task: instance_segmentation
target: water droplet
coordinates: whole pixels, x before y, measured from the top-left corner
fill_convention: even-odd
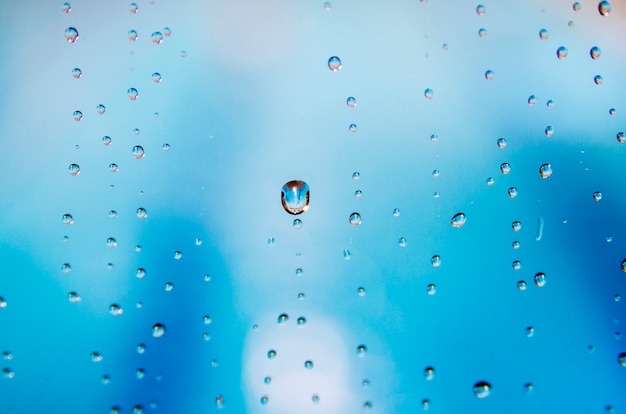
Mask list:
[[[539,32],[539,36],[541,40],[547,40],[549,36],[549,31],[544,28],[542,28]]]
[[[143,219],[147,218],[147,211],[143,208],[139,207],[141,208],[137,208],[136,213],[137,218],[139,219]]]
[[[82,120],[83,116],[82,112],[77,110],[73,112],[73,118],[75,121],[79,121]]]
[[[491,386],[488,382],[482,381],[480,381],[475,384],[473,388],[474,395],[478,398],[485,398],[489,396],[491,391]]]
[[[15,375],[15,373],[9,368],[3,368],[2,373],[4,378],[9,379],[13,379]]]
[[[151,42],[156,45],[157,44],[161,44],[163,40],[163,35],[161,32],[157,31],[151,34]]]
[[[546,102],[546,106],[549,108],[552,108],[554,105],[553,100],[549,99],[551,100],[549,100]]]
[[[101,140],[101,143],[102,141],[103,145],[108,146],[110,145],[112,141],[111,137],[107,136],[103,136]]]
[[[431,100],[433,97],[433,90],[429,88],[426,88],[424,92],[424,96],[427,100]]]
[[[344,249],[343,252],[344,261],[345,260],[350,260],[351,258],[351,253],[348,249]]]
[[[539,170],[541,178],[545,179],[550,177],[551,176],[553,171],[551,165],[552,164],[546,163],[541,165]]]
[[[517,261],[512,262],[512,266],[514,270],[520,270],[521,268],[521,262],[519,260],[515,260]]]
[[[97,113],[101,115],[105,113],[106,109],[106,107],[102,104],[100,104],[96,106],[96,109]]]
[[[357,105],[356,100],[354,97],[348,97],[346,101],[347,106],[351,108],[353,108]]]
[[[335,72],[339,71],[342,67],[342,64],[340,58],[336,56],[333,56],[329,58],[328,62],[328,66],[331,71]]]
[[[167,282],[165,285],[165,291],[168,292],[172,291],[174,287],[174,286],[171,282]]]
[[[528,338],[529,336],[529,338],[534,336],[534,328],[532,327],[528,327],[525,329],[525,333]]]
[[[270,383],[271,385],[272,379],[272,378],[268,376],[267,375],[264,379],[264,383],[269,385]]]
[[[136,41],[138,38],[138,34],[136,30],[129,30],[128,33],[128,39],[131,41]]]
[[[547,137],[551,137],[553,135],[554,131],[554,130],[553,126],[547,126],[545,129],[545,134]]]
[[[523,387],[524,387],[524,391],[527,393],[531,393],[533,390],[533,384],[531,383],[525,383]]]
[[[156,338],[158,338],[162,337],[165,333],[165,326],[162,324],[156,323],[158,324],[153,325],[152,328],[152,336]]]
[[[518,281],[517,284],[517,288],[521,291],[525,291],[526,289],[526,282],[524,281]]]
[[[485,14],[486,10],[485,6],[481,4],[476,7],[476,13],[481,16]]]
[[[68,293],[68,299],[70,303],[77,303],[81,301],[81,300],[80,296],[75,292],[73,291]]]
[[[438,192],[434,192],[433,194],[433,198],[438,199],[440,198],[440,193]]]
[[[621,300],[621,295],[617,294],[616,293],[613,297],[614,302],[620,302]]]
[[[284,184],[281,190],[281,202],[285,211],[293,215],[297,215],[307,211],[309,207],[310,195],[309,187],[306,182],[299,180],[293,180]]]
[[[602,198],[602,193],[600,192],[594,192],[593,195],[593,199],[597,202],[599,202]]]
[[[71,265],[69,263],[65,263],[62,265],[62,269],[61,269],[63,273],[67,273],[66,274],[71,272]]]
[[[599,47],[595,46],[590,49],[590,55],[593,60],[598,59],[601,55],[601,50]]]
[[[511,170],[511,168],[510,164],[505,162],[500,165],[500,169],[503,174],[509,174]]]
[[[311,398],[312,398],[312,402],[317,404],[317,402],[318,404],[320,399],[319,395],[315,394],[313,394]]]
[[[534,281],[537,287],[541,287],[545,286],[546,280],[546,275],[542,272],[538,272],[534,277]]]
[[[164,36],[166,37],[170,37],[171,35],[171,29],[168,27],[164,27],[162,31]]]
[[[68,167],[69,174],[73,176],[75,176],[79,174],[80,173],[80,169],[79,165],[75,164],[70,164]]]
[[[363,287],[359,287],[357,290],[358,295],[362,297],[365,296],[366,292],[365,288]]]
[[[357,131],[357,125],[355,124],[350,124],[349,127],[349,132],[352,133],[356,133]]]
[[[115,304],[111,304],[109,307],[109,313],[114,316],[118,316],[123,314],[123,310],[119,305]]]
[[[623,143],[625,140],[626,142],[626,133],[622,132],[618,132],[616,136],[616,140],[617,138],[618,142]]]
[[[293,228],[297,230],[301,229],[302,225],[302,221],[299,219],[295,219],[292,224]]]
[[[108,167],[110,172],[114,173],[118,171],[119,168],[117,164],[113,163],[110,163]]]
[[[175,260],[179,260],[182,259],[183,255],[182,252],[178,251],[175,251],[174,254],[174,258]]]
[[[267,352],[267,358],[270,359],[275,359],[277,357],[277,353],[276,351],[272,349]]]
[[[3,359],[7,360],[11,360],[13,359],[13,355],[8,351],[3,351],[2,354]]]
[[[604,1],[599,2],[598,6],[598,10],[601,15],[603,16],[607,16],[610,14],[611,10],[611,5],[609,1],[604,0]]]
[[[102,355],[97,352],[93,352],[92,354],[91,352],[91,358],[92,362],[101,362],[103,359]]]
[[[133,101],[138,99],[138,93],[137,89],[133,88],[129,88],[127,91],[127,95],[129,99]]]
[[[260,403],[263,405],[267,405],[269,401],[269,397],[265,395],[260,398]]]
[[[600,75],[596,75],[594,78],[594,83],[598,85],[604,84],[603,83],[603,77]]]
[[[488,177],[486,180],[486,184],[487,186],[491,186],[495,183],[495,179],[492,177]]]
[[[531,95],[528,99],[528,104],[531,105],[531,106],[536,104],[536,99],[537,99],[535,95]]]
[[[153,82],[156,83],[160,83],[162,81],[162,77],[161,77],[160,73],[156,72],[153,72],[151,76]]]
[[[75,43],[78,39],[79,38],[78,31],[73,27],[68,27],[65,31],[64,35],[66,40],[70,43]]]
[[[487,80],[493,80],[494,76],[494,72],[491,70],[487,70],[484,75]]]
[[[366,353],[367,353],[367,349],[366,345],[359,345],[357,348],[357,356],[361,357],[361,358],[365,357]]]
[[[431,380],[434,378],[435,371],[433,367],[428,367],[424,369],[424,375],[425,379],[430,381]]]
[[[69,214],[65,214],[62,216],[62,220],[63,224],[69,225],[74,223],[73,217]]]
[[[310,360],[306,360],[304,364],[305,369],[310,370],[312,370],[314,366],[313,362]]]
[[[302,316],[297,319],[297,325],[301,327],[305,326],[307,322],[306,318]]]
[[[355,181],[359,181],[360,179],[360,173],[358,172],[354,172],[352,175],[352,179]]]
[[[428,286],[427,284],[426,290],[427,294],[431,296],[436,294],[436,285],[434,284],[429,284]]]
[[[483,38],[486,37],[487,33],[487,30],[484,28],[480,28],[478,32],[479,37]]]
[[[556,52],[558,59],[562,59],[561,60],[566,58],[568,54],[568,50],[566,47],[562,46],[560,46],[557,50]]]
[[[77,79],[81,78],[82,76],[82,70],[79,68],[74,68],[71,73],[74,78]]]
[[[400,215],[400,210],[398,208],[394,208],[392,213],[394,217],[399,217]]]
[[[327,2],[326,1],[323,5],[324,10],[326,11],[330,11],[331,9],[331,3]]]
[[[7,307],[7,303],[2,296],[1,298],[0,296],[0,309],[5,308]]]
[[[579,11],[581,8],[581,4],[578,2],[574,2],[572,6],[572,7],[574,11]]]
[[[137,268],[136,271],[136,277],[140,279],[143,279],[145,277],[146,273],[145,269],[143,268]]]
[[[405,238],[403,237],[401,237],[398,242],[399,246],[402,247],[406,247],[407,243]]]
[[[286,314],[284,313],[280,315],[279,316],[277,321],[279,325],[283,325],[287,323],[289,319],[289,316]]]
[[[71,7],[70,3],[67,2],[63,3],[63,4],[61,9],[63,13],[69,13],[71,11]]]
[[[518,189],[517,191],[516,187],[510,187],[508,190],[508,194],[510,198],[516,198],[518,194]]]
[[[134,158],[139,159],[143,158],[145,154],[144,150],[142,146],[137,145],[132,148],[132,154]]]
[[[521,222],[519,221],[514,221],[512,224],[512,228],[514,232],[519,232],[521,230],[522,226]]]
[[[108,247],[117,247],[117,242],[115,238],[111,237],[109,237],[108,239],[107,237],[106,243]]]
[[[506,148],[507,144],[507,140],[504,138],[499,138],[497,141],[497,143],[498,147],[502,149]]]
[[[574,27],[574,22],[573,20],[569,20],[571,21],[567,22],[567,26],[570,27]]]
[[[460,212],[458,213],[452,217],[451,222],[452,227],[459,228],[464,226],[466,222],[466,216],[464,213]]]
[[[362,196],[362,191],[360,190],[356,190],[355,193],[355,198],[360,199]]]
[[[626,272],[626,259],[624,259],[621,264],[621,268],[623,272]]]
[[[432,267],[440,267],[441,265],[441,258],[439,255],[435,255],[431,257],[431,263]]]
[[[138,7],[136,3],[134,2],[133,2],[129,4],[129,9],[128,9],[131,14],[134,14],[138,12]]]
[[[171,148],[170,144],[166,143],[165,142],[162,146],[162,150],[167,153],[168,152],[172,149]]]
[[[620,353],[618,356],[618,362],[620,366],[625,367],[626,367],[626,353]]]
[[[357,226],[361,224],[362,220],[361,219],[361,215],[357,212],[353,212],[349,217],[349,222],[351,226]]]

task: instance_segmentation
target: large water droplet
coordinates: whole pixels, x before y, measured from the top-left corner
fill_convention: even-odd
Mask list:
[[[508,190],[508,194],[510,198],[516,198],[518,194],[518,191],[516,187],[510,187]]]
[[[601,55],[601,50],[599,47],[595,46],[590,49],[590,55],[593,60],[598,59]]]
[[[451,222],[452,227],[459,228],[464,226],[466,222],[466,216],[464,213],[460,212],[458,213],[452,217]]]
[[[622,367],[626,367],[626,353],[622,353],[618,355],[618,362]]]
[[[546,275],[542,272],[538,272],[534,277],[534,281],[537,287],[541,287],[545,286],[546,280]]]
[[[165,326],[162,324],[156,323],[158,324],[153,325],[152,330],[152,336],[156,338],[158,338],[162,337],[165,333]]]
[[[349,218],[349,222],[351,226],[357,226],[361,224],[362,220],[361,219],[361,215],[357,212],[355,212],[351,214]]]
[[[279,325],[283,325],[287,323],[289,319],[289,317],[286,313],[282,313],[284,314],[279,315],[277,321]]]
[[[561,60],[566,58],[568,54],[568,50],[566,47],[562,46],[560,46],[557,50],[556,54],[557,54],[558,59],[562,59]]]
[[[129,30],[128,35],[128,39],[131,41],[136,41],[138,38],[138,34],[136,30]]]
[[[601,1],[598,5],[598,9],[599,13],[603,16],[607,16],[610,14],[611,10],[611,4],[609,1],[603,0],[605,1]]]
[[[546,163],[541,165],[539,170],[541,178],[545,179],[550,177],[552,175],[553,171],[551,165],[552,164]]]
[[[70,43],[75,43],[78,39],[79,38],[78,31],[73,27],[68,27],[65,31],[64,36],[66,40]]]
[[[356,100],[354,97],[348,97],[346,101],[347,106],[351,108],[353,108],[357,105]]]
[[[511,170],[511,168],[510,164],[505,162],[500,165],[500,169],[503,174],[509,174]]]
[[[299,180],[293,180],[284,184],[281,190],[281,202],[285,211],[293,215],[297,215],[307,211],[309,207],[310,195],[309,187],[306,182]]]
[[[137,100],[139,96],[138,92],[136,88],[129,88],[127,91],[127,95],[130,100]]]
[[[62,220],[63,224],[69,225],[74,223],[73,217],[69,214],[65,214],[62,216]]]
[[[573,3],[572,7],[574,11],[579,11],[581,9],[581,5],[580,2],[577,1]]]
[[[137,208],[136,213],[137,218],[142,219],[148,218],[147,217],[147,211],[143,208],[139,207],[141,208]]]
[[[143,158],[145,154],[143,147],[137,145],[132,148],[132,153],[134,157],[134,158],[139,159]]]
[[[489,396],[491,391],[491,386],[488,382],[482,381],[480,381],[475,384],[473,388],[474,395],[478,398],[485,398]]]
[[[80,167],[76,164],[71,164],[68,166],[68,170],[70,175],[75,176],[79,174],[80,172]]]
[[[328,66],[331,71],[335,72],[339,71],[342,67],[342,64],[340,58],[336,56],[333,56],[329,58],[328,62]]]
[[[157,44],[161,44],[163,40],[163,35],[161,32],[157,31],[151,34],[151,42],[156,45]]]
[[[507,140],[504,138],[499,138],[497,141],[497,143],[498,147],[502,149],[506,148],[507,144]]]

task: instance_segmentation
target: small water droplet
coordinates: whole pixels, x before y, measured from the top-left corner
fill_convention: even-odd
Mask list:
[[[107,136],[103,136],[101,140],[101,143],[102,141],[103,145],[108,146],[110,145],[112,141],[111,137]]]
[[[156,31],[151,34],[151,42],[156,45],[157,44],[161,44],[163,40],[163,35],[161,32],[157,31]]]
[[[568,24],[568,27],[574,27],[574,22],[573,20],[569,20],[567,24]]]
[[[285,211],[293,215],[297,215],[307,211],[309,207],[310,195],[309,187],[306,182],[299,180],[293,180],[284,184],[281,190],[281,202]]]
[[[427,294],[431,296],[436,294],[436,285],[434,284],[429,284],[428,286],[427,284],[426,290]]]
[[[476,13],[480,16],[484,15],[486,11],[486,7],[484,5],[480,4],[476,7]]]
[[[440,267],[441,265],[441,258],[439,255],[435,255],[431,257],[431,263],[432,267]]]
[[[73,68],[71,72],[72,76],[76,79],[78,79],[82,77],[82,70],[79,68]]]
[[[545,128],[545,134],[547,137],[551,137],[553,135],[554,131],[554,130],[553,126],[550,126],[550,125]]]
[[[598,10],[601,15],[603,16],[607,16],[610,14],[611,10],[611,3],[608,1],[604,0],[604,1],[599,2],[598,6]]]
[[[132,87],[127,90],[127,95],[129,99],[133,101],[138,99],[139,95],[137,89]]]
[[[525,333],[528,338],[529,336],[529,338],[534,336],[534,328],[532,327],[528,327],[525,329]]]
[[[353,108],[357,105],[356,100],[354,97],[348,97],[346,101],[347,106],[351,108]]]
[[[69,263],[66,263],[62,264],[62,269],[61,269],[63,273],[67,273],[66,274],[71,272],[71,265]]]
[[[3,368],[2,370],[2,374],[4,378],[9,379],[13,379],[15,375],[14,371],[13,371],[9,368]]]
[[[4,299],[4,298],[0,296],[0,309],[5,308],[7,307],[7,303]]]
[[[117,247],[117,242],[115,238],[111,237],[108,237],[106,241],[106,245],[109,247]]]
[[[324,10],[326,11],[330,11],[331,9],[331,3],[329,2],[325,2],[323,5]]]
[[[573,3],[572,7],[574,11],[579,11],[581,9],[581,5],[579,1]]]
[[[487,36],[487,30],[484,28],[480,28],[478,32],[479,37],[483,38]]]
[[[349,222],[351,226],[357,226],[361,224],[362,220],[361,219],[361,215],[357,212],[353,212],[349,217]]]
[[[399,246],[402,247],[406,247],[407,243],[405,238],[403,237],[401,237],[398,242]]]
[[[283,325],[287,323],[289,319],[289,317],[287,314],[283,313],[284,314],[279,315],[277,321],[279,325]]]
[[[626,141],[626,133],[622,132],[618,132],[616,135],[616,139],[619,141],[617,142],[624,143],[622,142]]]
[[[365,357],[367,352],[367,346],[362,344],[357,347],[357,356],[361,357],[361,358]]]
[[[514,232],[519,232],[521,230],[522,226],[521,222],[519,221],[514,221],[512,224],[512,228]]]
[[[445,44],[442,44],[442,48],[444,51],[448,51],[449,49],[449,45],[447,43],[443,43]]]
[[[614,108],[610,108],[609,111],[609,115],[611,116],[615,116],[616,114],[616,109]]]
[[[168,152],[170,152],[171,148],[170,144],[166,143],[165,142],[162,146],[162,150],[167,153]]]
[[[398,208],[394,208],[392,213],[394,217],[399,217],[400,215],[400,210]]]
[[[65,214],[62,216],[62,220],[63,224],[69,225],[74,223],[73,217],[69,214]]]
[[[171,35],[171,29],[168,27],[164,27],[162,31],[163,35],[166,37],[170,37]]]
[[[593,199],[597,202],[599,202],[602,198],[602,193],[600,192],[594,192],[593,195]]]
[[[507,144],[507,140],[504,138],[499,138],[497,141],[497,143],[498,147],[502,149],[506,148]]]
[[[356,190],[355,193],[355,198],[360,199],[362,196],[362,191],[360,190]]]
[[[269,397],[265,395],[260,398],[260,403],[263,405],[267,405],[269,401]]]
[[[527,393],[531,393],[533,390],[533,384],[531,383],[525,383],[523,387],[525,392]]]
[[[80,173],[80,169],[79,165],[75,164],[70,164],[68,167],[69,174],[73,176],[75,176],[79,174]]]
[[[130,14],[136,14],[138,11],[138,7],[136,3],[134,2],[133,2],[129,4],[129,8],[128,9]]]
[[[559,60],[560,59],[565,59],[568,55],[568,50],[566,47],[562,46],[561,46],[557,49],[556,54]]]
[[[427,100],[431,100],[433,97],[433,90],[429,88],[426,88],[424,92],[424,96]]]
[[[92,362],[101,362],[103,359],[102,355],[97,352],[93,352],[92,354],[91,352],[91,358]]]
[[[531,95],[528,99],[528,104],[532,106],[536,104],[536,101],[537,99],[535,95]]]
[[[269,385],[270,383],[271,385],[272,379],[272,378],[268,376],[267,375],[264,379],[264,383]]]
[[[128,39],[131,41],[136,41],[138,38],[138,34],[136,30],[129,30],[128,33]]]
[[[603,83],[603,77],[601,75],[598,75],[594,76],[594,83],[598,85],[604,84]]]
[[[520,270],[521,268],[521,262],[519,260],[515,260],[517,261],[512,262],[512,266],[514,270]]]
[[[343,252],[344,261],[345,260],[350,260],[351,258],[351,253],[348,249],[344,249]]]
[[[599,47],[595,46],[590,49],[590,55],[593,60],[598,59],[601,55],[601,50]]]
[[[317,394],[313,394],[311,398],[313,403],[317,404],[318,402],[319,404],[320,398],[318,394]]]
[[[500,169],[503,174],[509,174],[511,170],[511,168],[510,164],[505,162],[500,165]]]
[[[517,282],[517,288],[521,291],[525,291],[526,289],[526,282],[522,280]]]
[[[459,228],[464,226],[466,222],[466,216],[464,213],[460,212],[458,213],[452,217],[451,222],[452,227]]]
[[[508,194],[510,198],[516,198],[518,194],[518,189],[517,191],[516,187],[510,187],[508,190]]]
[[[350,124],[349,127],[349,132],[352,133],[356,133],[357,131],[357,125],[355,124]]]
[[[295,219],[292,224],[293,228],[297,230],[301,229],[302,225],[302,221],[299,219]]]
[[[551,176],[553,171],[551,165],[552,164],[546,163],[541,165],[539,171],[541,178],[545,179],[550,177]]]
[[[156,323],[158,324],[153,325],[152,328],[152,336],[156,338],[158,338],[162,337],[165,333],[165,326],[162,324]]]
[[[106,107],[102,104],[100,104],[96,106],[96,109],[97,113],[101,115],[105,113],[106,109]]]
[[[174,285],[170,282],[167,282],[165,285],[165,290],[166,292],[170,292],[174,289]]]
[[[63,4],[61,9],[63,13],[69,13],[71,11],[71,7],[70,3],[67,2],[63,3]]]
[[[136,271],[136,277],[140,279],[143,279],[145,277],[146,273],[145,269],[143,268],[137,268]]]
[[[328,66],[331,71],[335,72],[339,71],[342,67],[342,64],[340,58],[336,56],[333,56],[329,58],[328,62]]]
[[[117,172],[119,168],[117,164],[113,163],[110,163],[108,167],[109,171],[113,173]]]
[[[142,146],[137,145],[132,148],[132,154],[134,158],[139,159],[143,158],[146,155]]]
[[[360,179],[360,173],[358,172],[354,172],[352,175],[352,179],[355,181],[359,181]]]
[[[79,296],[77,292],[76,292],[73,291],[68,293],[68,299],[70,303],[77,303],[81,301],[81,297]]]
[[[491,386],[488,382],[482,381],[480,381],[475,384],[473,388],[474,395],[478,398],[485,398],[489,396],[491,392]]]
[[[73,27],[68,27],[65,31],[64,36],[66,40],[70,43],[75,43],[78,39],[79,37],[77,29]]]
[[[109,313],[114,316],[118,316],[123,314],[123,310],[119,305],[115,304],[111,304],[109,307]]]
[[[435,371],[433,367],[428,367],[424,369],[424,376],[426,380],[430,380],[429,381],[434,379]]]
[[[366,291],[364,287],[359,287],[357,290],[358,295],[362,297],[366,295]]]
[[[539,32],[539,36],[541,40],[547,40],[549,36],[549,31],[544,28],[542,28]]]
[[[307,321],[305,317],[302,316],[298,318],[296,322],[299,327],[302,327],[306,325]]]
[[[542,272],[538,272],[534,277],[534,281],[537,287],[541,287],[545,286],[546,280],[546,275]]]
[[[272,349],[267,352],[267,358],[270,359],[275,359],[277,357],[277,353],[276,351]]]
[[[486,180],[486,184],[487,186],[491,186],[495,183],[495,179],[492,177],[488,177]]]
[[[487,70],[484,75],[487,80],[493,80],[494,76],[494,72],[491,70]]]

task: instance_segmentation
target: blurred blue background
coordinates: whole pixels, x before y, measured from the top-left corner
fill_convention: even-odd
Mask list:
[[[471,413],[626,412],[626,369],[617,359],[626,350],[622,332],[626,231],[624,182],[626,146],[615,137],[625,128],[626,5],[614,0],[609,14],[599,14],[598,1],[482,2],[444,1],[172,1],[47,2],[1,2],[0,152],[0,230],[0,412],[46,413],[338,413],[367,411],[373,413]],[[310,187],[310,209],[295,218],[281,207],[280,189],[289,180],[304,180]],[[486,381],[492,388],[478,399],[473,386]],[[453,228],[451,218],[463,211],[466,225]],[[328,59],[339,56],[342,69],[329,71]],[[554,174],[542,179],[538,169],[549,162]],[[63,37],[70,26],[79,32],[75,43]],[[359,212],[363,222],[351,227],[348,217]],[[544,272],[546,285],[538,288],[533,277]],[[152,335],[155,323],[166,327],[162,337]],[[144,158],[134,158],[134,146],[144,148]],[[567,58],[556,58],[560,46],[568,48]],[[68,165],[79,164],[80,174],[70,175]],[[128,88],[137,88],[138,99],[128,99]],[[596,45],[602,53],[594,60],[589,50]],[[510,163],[510,174],[501,173],[501,163]]]

